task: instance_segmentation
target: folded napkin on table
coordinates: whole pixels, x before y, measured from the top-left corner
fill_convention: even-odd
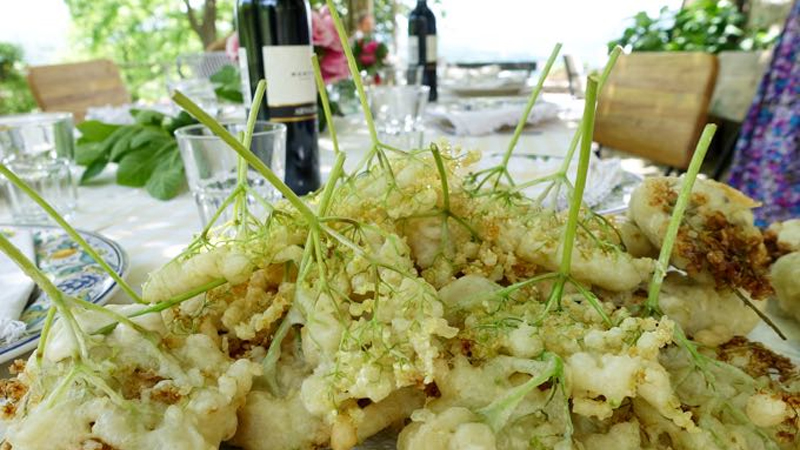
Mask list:
[[[0,253],[0,298],[0,344],[8,344],[19,339],[26,329],[26,324],[18,320],[34,288],[34,282],[9,258],[4,254]],[[16,230],[0,230],[21,253],[31,260],[35,261],[34,247],[32,234],[26,230],[14,229]]]
[[[584,203],[591,207],[598,205],[622,182],[624,173],[620,160],[616,158],[600,159],[592,155],[587,175],[587,181],[583,198]],[[508,167],[510,174],[518,185],[529,181],[551,175],[559,170],[564,160],[560,158],[528,155],[514,155]],[[555,193],[551,191],[543,202],[547,207],[557,205],[557,209],[566,209],[569,204],[566,189],[561,189],[557,199],[553,198]],[[535,199],[546,190],[549,182],[543,182],[526,188],[522,191],[527,197]],[[488,168],[498,165],[502,160],[502,155],[494,154],[483,158],[478,165],[477,170]],[[573,185],[576,179],[578,162],[576,153],[575,157],[567,171],[567,177]]]
[[[523,113],[525,105],[520,103],[502,104],[495,107],[478,108],[473,110],[435,110],[428,113],[429,118],[438,123],[444,129],[458,135],[482,135],[491,133],[505,127],[514,127]],[[541,101],[535,104],[528,117],[527,124],[535,124],[556,118],[559,110],[558,106],[552,103]]]

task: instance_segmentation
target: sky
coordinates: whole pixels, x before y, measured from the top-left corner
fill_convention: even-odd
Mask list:
[[[22,45],[25,55],[26,62],[33,65],[59,62],[68,53],[68,38],[71,22],[68,9],[63,0],[0,0],[0,42],[10,42]]]
[[[542,58],[547,56],[558,41],[564,45],[562,54],[574,54],[594,68],[605,63],[607,51],[606,42],[619,37],[633,15],[643,10],[654,16],[664,4],[675,10],[682,1],[668,0],[442,0],[442,6],[446,11],[445,17],[437,21],[440,53],[453,60],[510,60],[534,57]]]
[[[620,35],[630,17],[642,9],[654,15],[663,4],[677,9],[681,0],[443,0],[442,5],[432,7],[438,16],[439,54],[448,61],[482,60],[515,60],[547,57],[556,41],[564,44],[563,53],[572,54],[591,66],[601,66],[605,60],[606,42]],[[67,55],[70,25],[70,17],[63,0],[0,0],[0,42],[14,42],[23,46],[28,64],[44,64],[58,62]],[[447,11],[443,18],[441,8]],[[180,0],[174,0],[178,8]]]

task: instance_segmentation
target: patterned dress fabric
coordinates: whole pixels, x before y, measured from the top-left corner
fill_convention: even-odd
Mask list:
[[[782,34],[776,44],[771,64],[763,78],[753,103],[742,126],[741,133],[736,145],[729,183],[755,199],[762,202],[763,206],[755,210],[757,222],[761,227],[777,221],[800,217],[800,0],[795,0]]]

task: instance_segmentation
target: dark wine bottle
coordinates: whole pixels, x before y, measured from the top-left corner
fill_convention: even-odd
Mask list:
[[[418,0],[416,6],[410,13],[408,26],[409,38],[409,67],[423,66],[422,84],[430,87],[429,101],[437,100],[437,48],[436,21],[432,11],[428,8],[426,0]]]
[[[266,94],[269,120],[284,123],[287,128],[286,165],[285,181],[296,193],[301,195],[318,189],[320,185],[317,133],[317,93],[311,57],[313,52],[310,8],[308,0],[253,0],[258,2],[258,14],[257,21],[265,77],[267,82]]]
[[[238,56],[242,85],[242,91],[245,106],[249,108],[258,83],[261,79],[265,79],[262,55],[262,46],[259,35],[258,18],[258,9],[257,0],[237,0],[236,5],[236,11],[235,15],[239,44]],[[259,110],[259,119],[265,120],[269,117],[265,100]]]

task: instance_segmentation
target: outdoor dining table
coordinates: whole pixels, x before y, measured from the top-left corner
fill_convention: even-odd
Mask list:
[[[188,190],[168,201],[155,200],[143,189],[137,189],[116,185],[113,167],[108,169],[89,184],[78,187],[78,208],[68,220],[77,229],[99,233],[117,242],[128,255],[130,266],[125,278],[137,291],[147,279],[148,275],[179,254],[202,228],[200,218],[194,199]],[[523,132],[514,151],[514,155],[530,155],[554,157],[564,157],[577,126],[583,102],[568,95],[550,94],[543,97],[560,105],[561,111],[558,119],[527,127]],[[336,118],[335,122],[340,148],[346,155],[345,170],[352,170],[370,149],[370,136],[361,118],[351,117]],[[800,351],[796,345],[800,340],[800,325],[777,312],[776,302],[770,302],[766,312],[790,337],[788,341],[779,340],[767,325],[760,323],[748,337],[753,340],[760,341],[800,362]],[[479,136],[455,136],[447,134],[434,127],[427,127],[425,134],[425,143],[444,139],[467,150],[478,150],[485,154],[503,153],[508,147],[512,132],[505,131]],[[333,145],[329,133],[322,133],[319,143],[321,173],[324,180],[334,163]],[[124,292],[118,290],[108,302],[117,304],[130,303]],[[6,202],[0,205],[0,223],[12,223]],[[8,363],[0,364],[0,375],[7,374]]]
[[[114,180],[114,167],[108,169],[89,184],[78,187],[78,208],[68,220],[77,229],[99,233],[119,243],[128,255],[130,266],[126,279],[135,288],[139,288],[146,280],[149,273],[156,270],[180,252],[202,228],[195,201],[188,190],[168,201],[155,200],[144,190],[117,185]],[[564,95],[557,95],[549,98],[559,102],[565,109],[562,118],[537,125],[524,130],[514,153],[563,157],[577,125],[574,110],[579,110],[583,102]],[[352,170],[370,148],[370,138],[363,121],[356,117],[346,117],[335,120],[340,148],[346,155],[345,170]],[[485,153],[502,153],[508,146],[512,134],[506,131],[482,136],[454,136],[445,134],[434,127],[428,127],[425,136],[426,143],[443,138],[468,150],[479,150]],[[319,143],[320,166],[324,180],[334,162],[333,146],[329,133],[322,133]],[[12,223],[6,202],[0,204],[0,223]],[[110,303],[130,303],[123,292],[119,291],[111,298]]]

